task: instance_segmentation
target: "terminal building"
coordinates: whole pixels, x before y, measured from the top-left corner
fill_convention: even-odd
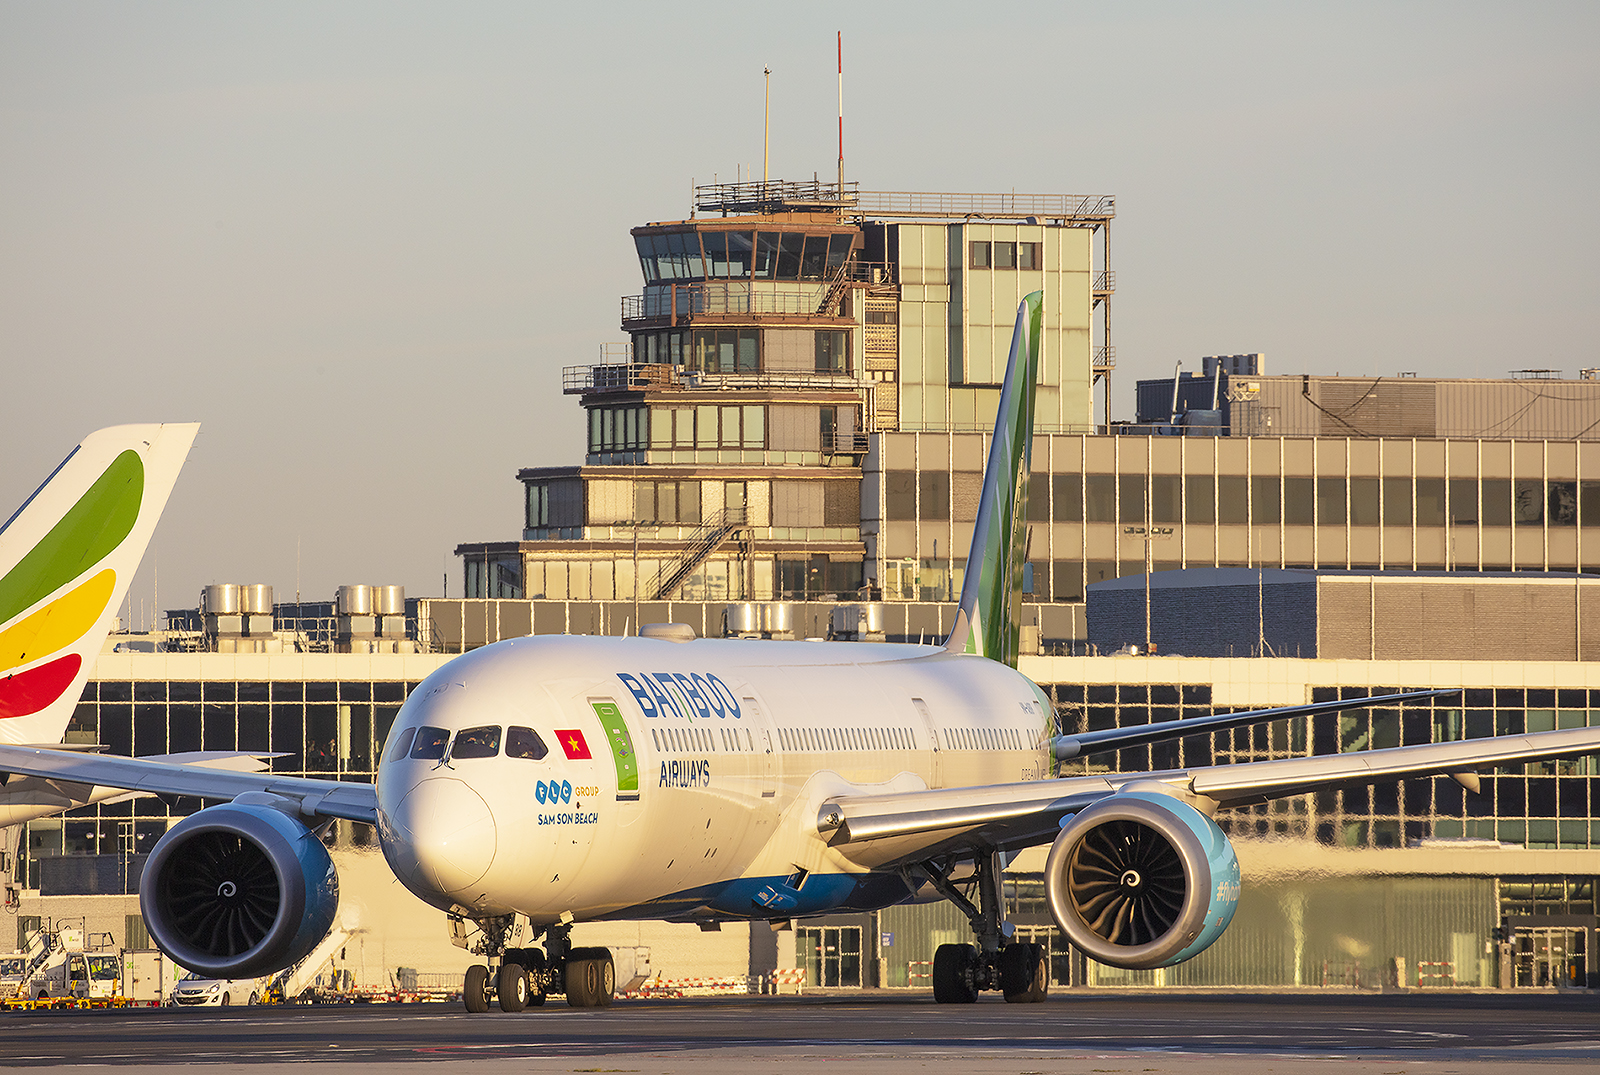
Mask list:
[[[1470,382],[1267,375],[1261,355],[1212,356],[1200,375],[1140,386],[1139,424],[1118,424],[1093,396],[1112,376],[1109,197],[893,194],[787,182],[699,188],[689,218],[633,229],[644,284],[620,303],[626,343],[602,345],[599,362],[561,370],[563,388],[588,415],[580,466],[531,465],[517,473],[525,526],[512,538],[461,543],[466,599],[437,598],[357,593],[230,618],[205,607],[171,614],[172,635],[143,653],[133,638],[99,662],[68,738],[134,754],[211,748],[274,752],[274,770],[371,780],[385,735],[408,691],[456,652],[528,633],[632,633],[648,622],[687,622],[702,636],[938,639],[952,626],[1016,301],[1044,289],[1047,326],[1033,453],[1021,668],[1051,695],[1064,731],[1408,689],[1460,690],[1420,706],[1287,721],[1072,762],[1073,770],[1213,764],[1599,724],[1600,382],[1526,377]],[[1169,971],[1117,972],[1077,956],[1055,930],[1042,900],[1043,851],[1013,861],[1007,886],[1018,930],[1050,944],[1058,984],[1377,985],[1387,972],[1415,985],[1539,987],[1595,981],[1600,772],[1583,759],[1297,797],[1218,816],[1238,844],[1245,892],[1232,928],[1208,953]],[[801,968],[814,985],[921,986],[935,945],[967,937],[965,919],[944,904],[796,922],[792,934],[742,926],[599,925],[583,943],[648,943],[668,977]],[[92,897],[135,936],[138,855],[196,803],[143,797],[32,824],[16,867],[24,915]],[[468,958],[448,946],[438,914],[416,913],[417,942],[395,933],[413,911],[388,906],[378,962],[454,971]],[[343,823],[328,834],[357,894],[391,890],[371,833]]]

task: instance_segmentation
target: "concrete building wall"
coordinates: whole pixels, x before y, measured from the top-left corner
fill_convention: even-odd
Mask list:
[[[1234,435],[1478,439],[1561,440],[1600,437],[1600,381],[1373,378],[1281,374],[1228,377],[1225,401]]]
[[[1092,234],[1088,229],[1047,227],[1040,225],[971,223],[952,225],[899,225],[901,297],[899,315],[900,428],[981,431],[991,427],[1014,327],[1018,302],[1031,291],[1043,290],[1045,299],[1036,423],[1039,429],[1092,431],[1094,422],[1090,393]],[[973,268],[970,264],[971,243],[1039,243],[1040,263],[1037,269]]]

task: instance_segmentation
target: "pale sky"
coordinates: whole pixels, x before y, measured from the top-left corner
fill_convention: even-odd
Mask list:
[[[1264,351],[1271,372],[1502,376],[1511,368],[1600,366],[1591,323],[1600,276],[1600,7],[1570,3],[755,4],[148,3],[0,2],[0,518],[11,511],[86,432],[123,421],[201,421],[204,426],[129,598],[134,619],[160,607],[192,607],[206,582],[271,582],[280,598],[328,599],[343,582],[402,583],[411,596],[461,595],[456,543],[517,538],[522,517],[518,467],[582,462],[581,408],[560,393],[560,367],[594,361],[600,343],[621,340],[618,297],[642,289],[628,227],[687,215],[691,185],[762,165],[762,66],[772,67],[772,176],[795,179],[835,173],[835,30],[845,32],[846,171],[867,190],[1116,194],[1113,418],[1132,418],[1133,383],[1216,353]]]

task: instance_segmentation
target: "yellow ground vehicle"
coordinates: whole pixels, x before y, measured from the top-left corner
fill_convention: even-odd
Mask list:
[[[41,930],[32,937],[27,951],[0,958],[0,1003],[9,1008],[56,1008],[120,1006],[126,1003],[122,987],[122,958],[117,952],[85,950],[85,936],[81,929],[62,928],[54,931]]]

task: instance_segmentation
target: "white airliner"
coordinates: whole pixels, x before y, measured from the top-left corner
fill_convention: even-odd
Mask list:
[[[1040,295],[1032,294],[1020,309],[955,631],[944,646],[690,639],[668,627],[633,638],[546,636],[501,641],[448,662],[422,683],[405,703],[382,753],[375,786],[15,747],[0,748],[0,770],[223,801],[180,821],[155,847],[142,878],[141,904],[151,936],[177,963],[217,977],[246,978],[288,966],[318,943],[335,916],[338,878],[316,828],[337,817],[374,823],[392,871],[413,893],[446,913],[453,937],[486,957],[465,974],[465,1006],[515,1011],[561,992],[572,1006],[609,1005],[614,978],[610,953],[568,943],[574,922],[609,919],[782,921],[843,910],[874,910],[937,893],[969,917],[976,943],[941,945],[933,966],[935,999],[970,1003],[986,988],[1017,1002],[1043,1000],[1049,978],[1042,945],[1013,941],[1000,888],[1004,857],[1024,847],[1051,843],[1045,882],[1054,919],[1073,943],[1099,962],[1136,969],[1171,965],[1200,953],[1227,928],[1239,895],[1238,861],[1211,815],[1223,808],[1326,788],[1446,773],[1472,787],[1475,768],[1544,757],[1600,753],[1600,730],[1583,729],[1173,771],[1050,778],[1051,761],[1302,714],[1431,697],[1430,692],[1257,711],[1056,737],[1046,696],[1015,668],[1027,484],[1040,330]]]

